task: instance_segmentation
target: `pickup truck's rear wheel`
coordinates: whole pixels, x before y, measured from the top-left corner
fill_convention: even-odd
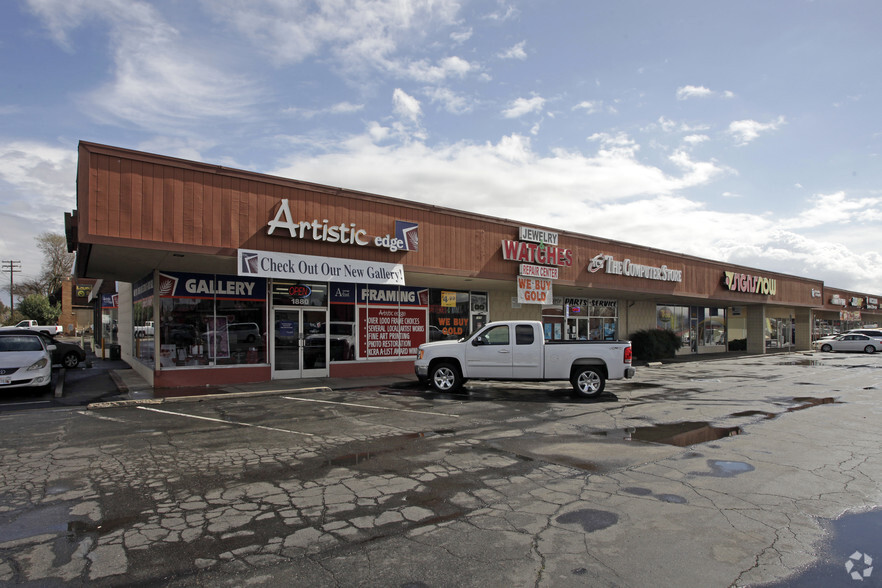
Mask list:
[[[457,367],[451,363],[439,363],[431,368],[429,379],[431,387],[439,392],[452,392],[457,390],[463,385],[463,379]]]
[[[605,379],[603,375],[597,368],[589,366],[576,368],[571,379],[574,395],[585,398],[595,397],[601,394],[605,386]]]

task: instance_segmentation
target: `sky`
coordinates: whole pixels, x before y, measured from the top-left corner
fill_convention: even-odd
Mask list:
[[[84,140],[453,208],[776,272],[822,280],[830,287],[882,296],[882,34],[882,3],[877,0],[669,0],[4,0],[0,10],[0,257],[23,261],[18,279],[38,276],[42,262],[35,238],[44,231],[64,233],[63,214],[75,209],[77,143]]]

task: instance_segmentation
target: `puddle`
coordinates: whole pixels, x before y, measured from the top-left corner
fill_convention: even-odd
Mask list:
[[[737,435],[743,431],[738,427],[714,427],[705,422],[682,422],[684,423],[662,424],[644,427],[628,428],[623,430],[625,440],[633,440],[666,444],[680,447],[684,447]]]
[[[794,359],[777,363],[777,365],[790,365],[801,366],[816,367],[824,365],[821,361],[817,360],[803,359]]]
[[[836,399],[832,397],[819,398],[811,397],[797,397],[792,400],[800,404],[798,405],[787,409],[788,412],[792,412],[802,410],[816,406],[828,404],[841,404],[841,402],[836,401]]]
[[[711,470],[710,472],[692,472],[693,475],[706,476],[725,478],[735,477],[735,476],[755,470],[754,466],[744,462],[737,461],[715,460],[707,460],[707,464]]]
[[[618,521],[618,515],[611,512],[594,509],[582,509],[557,516],[556,521],[562,524],[580,524],[586,533],[592,533],[615,525]]]
[[[681,496],[673,494],[656,494],[649,489],[637,487],[628,487],[622,489],[623,492],[637,496],[648,496],[664,502],[676,504],[686,504],[687,500]]]
[[[795,397],[790,401],[797,403],[795,406],[789,406],[785,411],[780,413],[758,410],[749,410],[732,413],[729,417],[752,417],[759,416],[769,420],[774,419],[787,412],[794,412],[817,406],[829,404],[842,404],[833,397],[825,397],[821,398],[811,397]]]
[[[389,437],[380,438],[377,443],[382,443],[383,447],[376,449],[372,449],[359,452],[355,452],[335,457],[329,458],[325,460],[325,465],[333,467],[350,467],[362,464],[379,456],[402,451],[404,447],[399,441],[415,440],[440,436],[453,435],[457,432],[452,429],[440,429],[433,431],[411,433]]]
[[[797,574],[779,582],[762,585],[768,588],[814,586],[834,587],[878,585],[882,579],[882,569],[874,569],[874,560],[878,560],[882,555],[879,540],[882,535],[882,508],[871,511],[846,515],[834,520],[821,519],[821,524],[827,531],[827,535],[823,543],[817,548],[817,561]]]

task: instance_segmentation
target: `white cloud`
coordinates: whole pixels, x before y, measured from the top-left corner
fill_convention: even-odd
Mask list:
[[[502,113],[505,118],[518,118],[527,114],[538,111],[541,111],[546,101],[543,97],[535,96],[532,98],[518,98]]]
[[[466,42],[473,36],[473,30],[470,26],[469,28],[459,31],[452,32],[450,35],[451,40],[458,45]]]
[[[306,119],[311,119],[318,116],[327,115],[341,115],[352,114],[364,110],[364,104],[355,104],[345,101],[320,109],[307,109],[296,107],[291,107],[283,110],[284,113],[299,116]]]
[[[744,120],[734,121],[729,125],[728,132],[731,135],[738,145],[745,145],[755,140],[763,133],[773,131],[778,129],[785,124],[785,120],[783,116],[779,116],[778,118],[768,123],[762,123],[752,120]]]
[[[583,101],[574,106],[572,110],[584,110],[588,114],[594,114],[602,111],[603,106],[603,102],[598,100],[599,101]]]
[[[215,56],[187,43],[187,37],[165,21],[152,5],[140,1],[104,0],[32,0],[31,8],[41,16],[55,39],[65,46],[69,45],[68,33],[88,19],[103,20],[108,28],[114,67],[112,79],[101,87],[80,97],[85,112],[101,121],[135,125],[155,131],[178,134],[190,124],[207,118],[222,119],[247,116],[251,107],[259,100],[258,90],[248,77],[230,73],[215,63]]]
[[[35,237],[45,231],[64,233],[63,214],[76,208],[76,196],[75,192],[77,151],[75,143],[65,148],[29,141],[14,141],[8,142],[0,140],[0,190],[4,195],[4,214],[0,216],[0,248],[8,258],[22,262],[22,277],[36,277],[40,272],[43,260],[42,255],[35,247]]]
[[[695,98],[708,98],[717,95],[725,99],[732,99],[736,95],[731,91],[727,90],[719,92],[716,92],[704,86],[699,86],[687,85],[677,89],[676,94],[677,100],[685,100]]]
[[[502,59],[513,59],[524,60],[527,58],[527,54],[524,48],[527,41],[521,41],[521,42],[497,54],[498,57]]]
[[[394,110],[401,118],[406,119],[414,123],[418,122],[421,115],[421,108],[419,100],[409,95],[399,88],[396,88],[393,93]]]
[[[454,114],[464,114],[473,111],[473,104],[471,100],[447,88],[437,87],[425,88],[424,92],[429,98],[432,103],[440,103],[447,112]]]
[[[678,100],[685,100],[691,98],[702,98],[711,96],[714,93],[709,89],[702,86],[697,86],[687,85],[677,89],[676,96]]]

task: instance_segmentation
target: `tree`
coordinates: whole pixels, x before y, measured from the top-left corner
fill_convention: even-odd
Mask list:
[[[61,312],[60,305],[51,305],[47,297],[37,294],[33,294],[28,296],[19,302],[16,310],[23,316],[28,319],[36,320],[41,325],[55,324]]]
[[[54,298],[56,291],[60,289],[62,282],[67,278],[71,276],[75,259],[75,254],[67,251],[67,241],[64,235],[56,233],[44,232],[36,238],[38,248],[42,251],[44,256],[43,269],[40,280],[44,285],[46,297]]]

